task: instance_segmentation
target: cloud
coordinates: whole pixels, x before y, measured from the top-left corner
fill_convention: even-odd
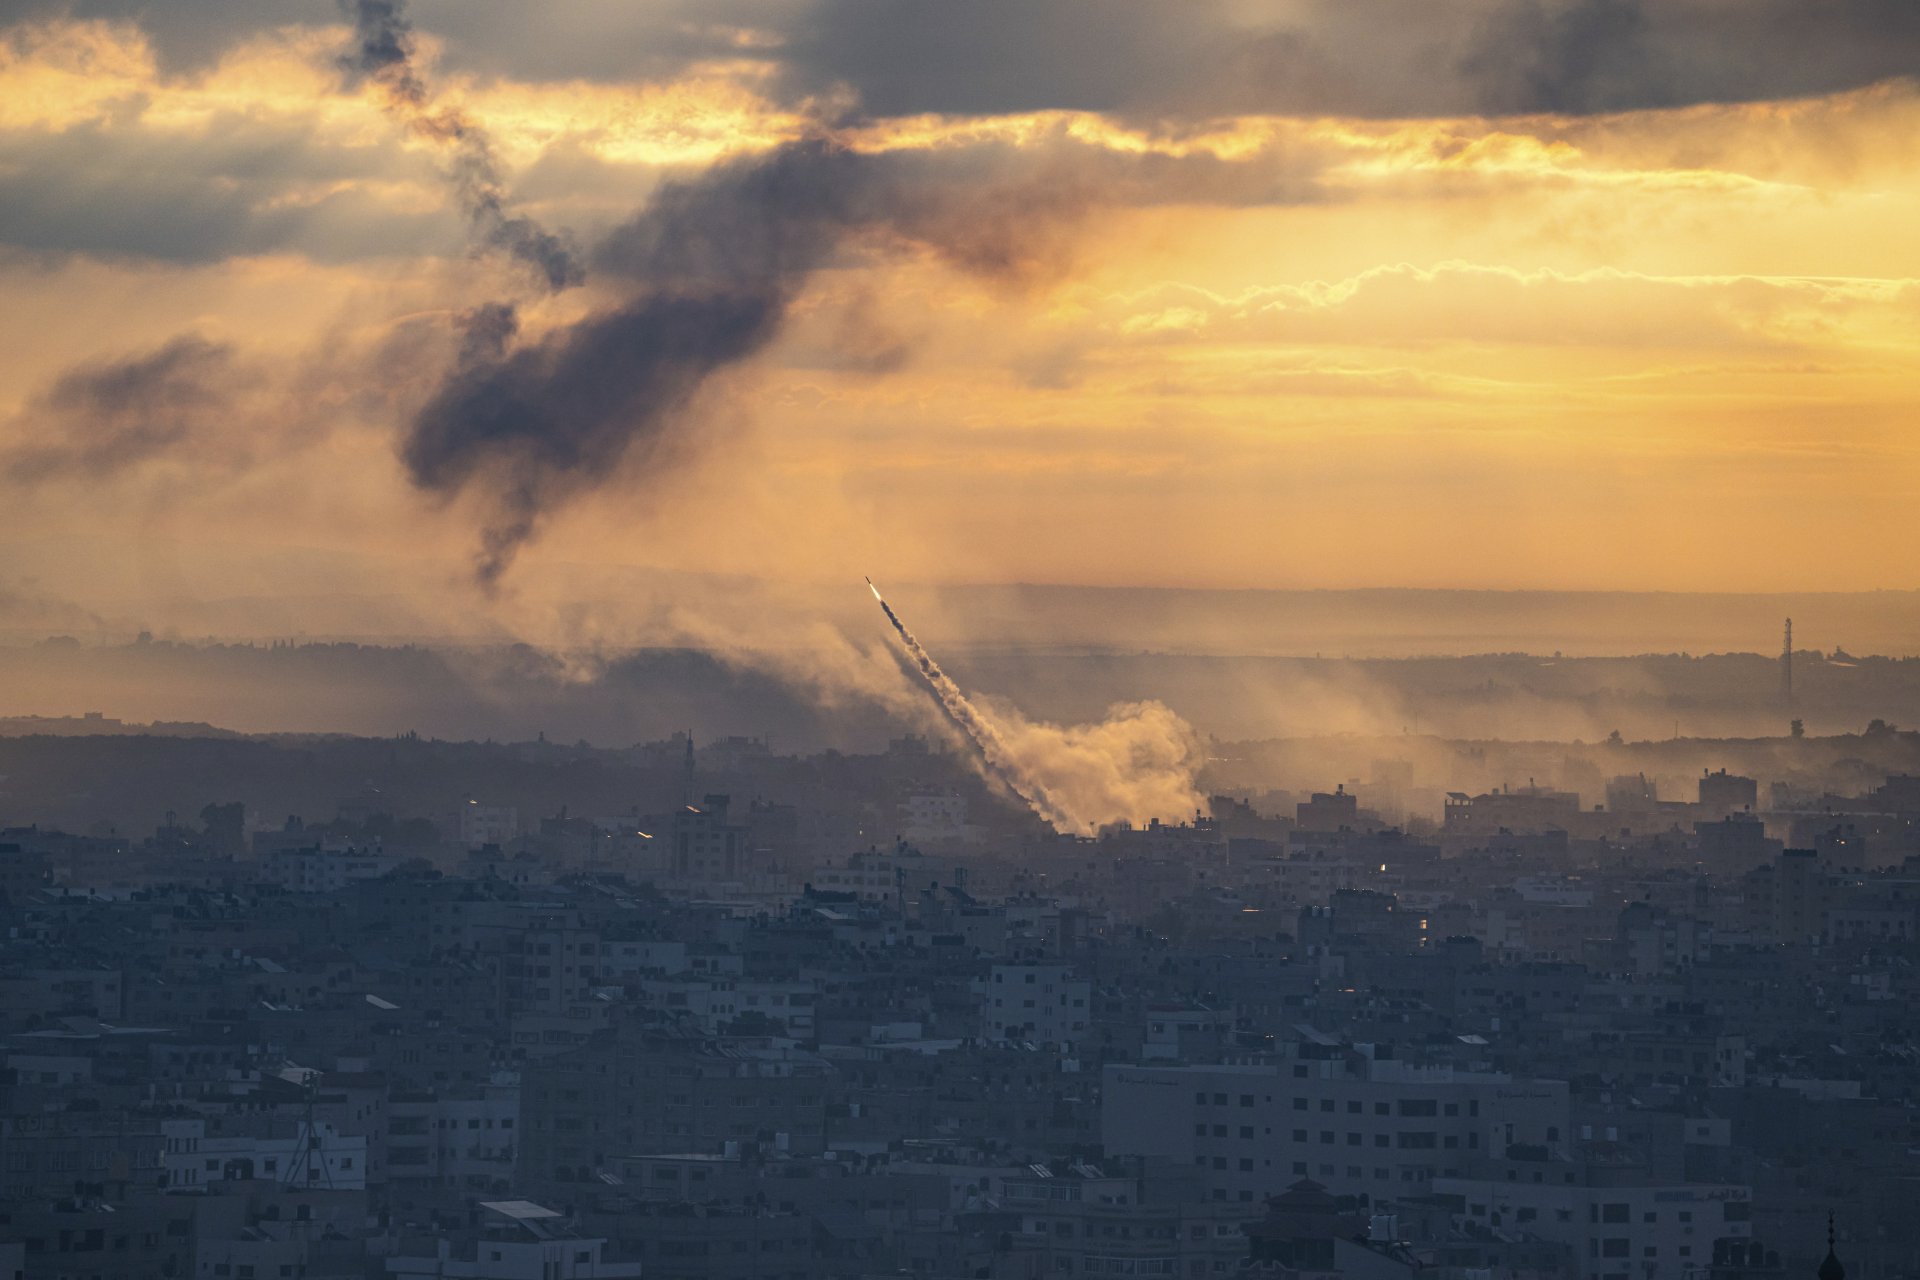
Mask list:
[[[19,27],[63,18],[92,23],[138,23],[156,55],[156,65],[170,75],[187,75],[212,67],[236,45],[272,30],[313,20],[315,6],[305,0],[197,0],[189,4],[153,4],[146,0],[12,0],[7,10]]]
[[[1603,268],[1574,274],[1449,261],[1427,269],[1406,264],[1379,267],[1342,280],[1257,288],[1225,296],[1171,284],[1127,300],[1111,324],[1118,337],[1134,342],[1333,343],[1380,346],[1480,343],[1527,347],[1628,348],[1667,353],[1708,349],[1760,351],[1829,343],[1847,326],[1905,326],[1920,306],[1920,281],[1741,276],[1657,276]]]
[[[306,130],[235,121],[208,136],[178,137],[85,125],[59,134],[0,134],[0,170],[10,174],[9,194],[0,204],[0,242],[35,251],[189,263],[289,251],[330,262],[432,254],[460,241],[456,223],[391,186],[397,176],[390,160],[371,153],[330,152],[312,147]]]
[[[361,332],[343,325],[304,350],[275,352],[186,331],[150,349],[86,360],[62,373],[25,403],[1,429],[0,478],[22,494],[50,494],[69,502],[82,490],[123,502],[127,492],[110,484],[152,470],[193,477],[195,501],[205,501],[220,484],[241,484],[274,464],[287,463],[345,429],[392,421],[417,405],[430,384],[428,372],[444,363],[439,325],[404,324]]]
[[[775,337],[798,290],[855,231],[881,228],[924,237],[938,220],[895,183],[883,162],[821,141],[794,146],[663,188],[645,210],[609,235],[594,253],[595,268],[626,290],[625,300],[525,345],[510,347],[517,326],[500,308],[479,312],[467,322],[468,343],[460,367],[413,421],[402,450],[410,474],[422,488],[445,495],[476,492],[485,506],[478,569],[482,583],[495,582],[546,515],[578,493],[601,485],[624,466],[647,472],[695,445],[686,410],[711,375],[762,350]],[[1004,267],[1009,255],[971,226],[968,240],[948,247],[977,267]]]
[[[1461,4],[982,5],[981,32],[930,6],[573,3],[533,24],[519,10],[417,0],[410,68],[427,98],[490,141],[501,216],[576,229],[592,280],[552,299],[486,261],[461,263],[476,229],[444,183],[445,147],[388,116],[373,85],[344,93],[336,60],[349,38],[335,8],[76,3],[58,12],[132,18],[16,26],[0,37],[0,278],[23,304],[0,318],[8,387],[51,387],[65,370],[143,361],[185,335],[232,352],[201,384],[227,397],[222,431],[133,432],[93,486],[76,449],[46,475],[41,522],[129,530],[201,508],[315,541],[435,543],[457,559],[478,521],[490,575],[538,536],[543,570],[567,557],[810,570],[829,554],[857,560],[924,524],[927,574],[1180,578],[1201,561],[1223,581],[1352,570],[1377,580],[1558,572],[1484,514],[1536,503],[1535,529],[1565,528],[1610,465],[1698,528],[1717,518],[1775,560],[1794,540],[1743,515],[1750,495],[1693,505],[1725,441],[1769,438],[1740,479],[1891,519],[1912,401],[1912,298],[1916,96],[1901,84],[1807,100],[1710,104],[1873,74],[1911,53],[1897,11],[1839,0],[1780,17],[1801,47],[1789,69],[1771,30],[1734,31],[1720,2]],[[372,330],[403,323],[426,338],[369,373],[342,357],[309,374],[338,321],[366,357]],[[1480,518],[1490,553],[1401,532],[1375,508],[1416,499],[1428,525]],[[350,464],[309,470],[298,452],[329,414],[356,425]],[[739,510],[745,488],[764,494],[753,515],[702,528],[703,507]],[[1616,106],[1706,98],[1710,105],[1608,115]],[[1172,505],[1186,514],[1146,528],[1136,513]],[[1663,563],[1645,538],[1620,562]],[[1581,113],[1483,118],[1483,110]]]
[[[57,476],[105,476],[195,441],[232,408],[233,348],[184,335],[151,352],[114,361],[94,363],[64,374],[45,395],[31,405],[12,434],[30,440],[6,460],[5,475],[16,483],[28,484]]]
[[[1467,0],[1441,5],[1418,0],[1301,0],[1257,7],[1207,0],[1175,5],[1111,5],[1098,0],[987,0],[962,7],[889,4],[884,0],[819,0],[787,11],[771,52],[799,97],[842,86],[864,111],[879,116],[1081,110],[1142,119],[1193,121],[1247,114],[1433,117],[1493,110],[1588,112],[1784,98],[1844,91],[1891,77],[1911,76],[1920,64],[1920,11],[1905,0],[1747,0]]]
[[[1920,8],[1900,0],[1835,0],[1815,5],[1796,0],[1748,0],[1734,5],[1711,0],[1511,0],[1486,15],[1460,65],[1478,91],[1480,108],[1488,111],[1581,114],[1679,106],[1696,103],[1767,101],[1841,92],[1890,78],[1912,78],[1920,64]]]
[[[98,614],[77,604],[47,593],[34,580],[0,579],[0,629],[42,637],[64,632],[94,632],[107,629],[109,623]]]
[[[883,0],[800,0],[780,7],[716,0],[632,4],[624,0],[575,0],[532,23],[517,9],[440,1],[419,5],[422,25],[445,44],[444,71],[493,81],[663,83],[724,61],[759,67],[778,79],[783,104],[838,102],[873,117],[1079,110],[1170,122],[1258,114],[1432,117],[1487,111],[1613,111],[1708,102],[1762,101],[1841,92],[1892,77],[1910,77],[1920,65],[1920,10],[1904,0],[1456,0],[1290,0],[1256,7],[1222,0],[1132,5],[1093,0],[979,0],[966,6],[902,5]],[[252,34],[316,21],[315,6],[285,0],[154,5],[141,0],[22,0],[18,16],[61,14],[141,22],[165,74],[178,76],[204,69]]]
[[[763,351],[781,331],[790,306],[815,273],[845,256],[906,251],[928,252],[964,272],[1012,283],[1062,272],[1071,258],[1070,229],[1090,207],[1205,189],[1223,163],[1212,157],[1117,153],[1073,144],[1035,159],[999,146],[930,153],[854,150],[824,138],[790,145],[659,188],[644,210],[606,236],[591,258],[600,280],[625,292],[623,301],[519,346],[499,311],[479,315],[463,363],[413,421],[401,451],[414,482],[436,495],[476,497],[484,513],[477,567],[481,583],[493,585],[553,510],[618,474],[640,484],[700,444],[690,405],[711,377]],[[1263,170],[1256,180],[1266,192],[1286,185],[1288,177]],[[1183,186],[1167,178],[1184,166],[1197,166],[1196,183]],[[898,367],[905,354],[892,350],[878,368]]]
[[[1547,112],[1573,114],[1637,105],[1670,105],[1683,100],[1665,51],[1655,43],[1649,18],[1640,0],[1574,0],[1570,3],[1509,5],[1488,20],[1462,67],[1481,88],[1483,103],[1496,112]]]

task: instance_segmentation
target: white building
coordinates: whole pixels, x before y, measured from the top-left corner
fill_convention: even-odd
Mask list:
[[[387,1259],[387,1270],[393,1277],[450,1280],[640,1280],[641,1264],[616,1262],[604,1259],[605,1239],[574,1236],[560,1213],[527,1201],[481,1202],[485,1218],[476,1237],[457,1242],[449,1239],[402,1241],[403,1249]],[[415,1250],[423,1244],[432,1252]]]
[[[304,893],[328,893],[337,891],[355,882],[380,879],[398,868],[401,859],[374,849],[328,847],[284,848],[265,856],[258,861],[260,879],[290,891]]]
[[[1594,900],[1594,891],[1577,878],[1571,877],[1530,876],[1516,879],[1511,887],[1526,902],[1569,907],[1590,907]]]
[[[603,940],[601,944],[601,977],[609,979],[624,979],[645,975],[675,975],[690,971],[688,948],[686,942],[642,939]]]
[[[1230,1010],[1166,1005],[1149,1007],[1140,1055],[1143,1060],[1176,1061],[1216,1049],[1231,1038],[1234,1018]]]
[[[455,816],[459,842],[470,850],[489,844],[504,846],[519,834],[518,810],[513,806],[489,805],[470,799],[457,808]]]
[[[739,1014],[757,1013],[784,1027],[784,1035],[800,1039],[811,1039],[815,1028],[815,1008],[818,998],[817,986],[810,982],[789,982],[756,981],[736,983],[735,1001]]]
[[[1327,1058],[1262,1059],[1245,1065],[1107,1067],[1102,1094],[1102,1138],[1108,1154],[1164,1157],[1197,1166],[1213,1201],[1257,1202],[1308,1176],[1338,1195],[1365,1193],[1376,1199],[1425,1194],[1435,1178],[1462,1175],[1475,1160],[1517,1143],[1563,1148],[1571,1124],[1567,1086],[1560,1081],[1518,1080],[1502,1074],[1426,1068],[1363,1053],[1364,1045]]]
[[[1058,963],[996,964],[980,989],[982,1034],[990,1040],[1054,1044],[1071,1053],[1088,1033],[1092,984],[1074,977],[1072,966]]]
[[[1528,1234],[1571,1246],[1583,1280],[1646,1280],[1703,1271],[1712,1258],[1715,1240],[1750,1236],[1751,1190],[1743,1186],[1713,1184],[1605,1185],[1612,1170],[1566,1161],[1499,1160],[1482,1165],[1471,1178],[1439,1177],[1432,1184],[1433,1195],[1456,1199],[1461,1220],[1483,1230]]]
[[[205,1119],[162,1120],[164,1145],[160,1161],[166,1190],[200,1191],[226,1181],[258,1180],[309,1189],[334,1190],[365,1190],[368,1140],[364,1135],[344,1135],[326,1122],[289,1121],[270,1117],[228,1117],[209,1134]]]
[[[851,893],[866,901],[899,903],[905,893],[923,885],[929,874],[922,869],[925,860],[915,851],[868,851],[851,855],[840,865],[830,864],[816,868],[806,881],[816,890],[835,893]]]
[[[204,1182],[215,1180],[203,1177],[205,1171],[200,1151],[206,1125],[203,1119],[163,1119],[160,1124],[163,1140],[161,1159],[161,1189],[169,1191],[188,1191],[200,1189]]]
[[[302,1235],[274,1235],[258,1230],[246,1230],[241,1234],[227,1237],[205,1236],[195,1240],[196,1275],[204,1280],[217,1280],[221,1277],[270,1277],[303,1275],[305,1271],[312,1242]]]
[[[944,842],[981,843],[985,836],[984,828],[969,822],[969,807],[965,797],[951,790],[923,790],[909,794],[900,804],[901,837],[910,844],[934,844]]]
[[[388,1105],[388,1172],[392,1179],[484,1191],[511,1183],[519,1135],[521,1087],[518,1073],[498,1070],[484,1087],[446,1093],[394,1094]]]

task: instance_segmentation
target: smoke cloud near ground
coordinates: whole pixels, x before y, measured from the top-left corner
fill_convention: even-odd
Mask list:
[[[983,696],[962,691],[885,603],[891,634],[860,591],[858,608],[849,608],[854,592],[825,592],[810,584],[686,583],[663,609],[653,607],[644,593],[610,597],[560,616],[542,613],[523,595],[499,603],[518,631],[563,666],[571,683],[595,689],[638,651],[697,651],[745,679],[771,679],[833,723],[851,724],[879,715],[891,726],[946,741],[1000,794],[1060,832],[1090,836],[1111,823],[1188,820],[1203,803],[1195,778],[1205,762],[1201,733],[1162,701],[1113,701],[1067,716],[1030,717],[1019,708],[1035,697],[1031,685]]]
[[[1043,783],[1017,767],[996,726],[981,716],[961,689],[943,671],[869,580],[868,586],[898,636],[909,659],[951,723],[967,741],[987,776],[1047,821],[1059,824],[1058,806]]]
[[[1154,818],[1182,816],[1197,809],[1199,798],[1193,779],[1201,761],[1197,734],[1184,721],[1159,702],[1112,706],[1102,723],[1065,728],[1029,720],[1007,702],[984,707],[968,697],[939,666],[870,581],[874,596],[899,637],[908,658],[954,728],[966,739],[983,774],[1017,798],[1058,831],[1088,835],[1113,822],[1144,823]]]
[[[985,142],[914,157],[860,148],[879,144],[822,128],[816,136],[661,187],[641,211],[602,239],[589,257],[596,284],[592,313],[554,326],[503,301],[458,308],[459,353],[419,407],[409,409],[399,453],[416,488],[481,512],[477,580],[491,590],[555,512],[618,478],[643,495],[686,455],[710,445],[701,400],[718,376],[751,360],[779,338],[801,295],[822,272],[876,254],[925,254],[972,274],[1017,279],[1057,261],[1070,247],[1060,230],[1091,202],[1273,202],[1310,198],[1312,164],[1285,157],[1244,165],[1214,155],[1124,154],[1059,146],[1029,163]],[[1064,716],[1022,700],[1035,720],[996,702],[967,702],[973,730],[1049,822],[1083,831],[1106,820],[1180,816],[1193,808],[1194,733],[1169,702],[1136,702]],[[351,0],[356,42],[343,64],[417,137],[440,147],[449,181],[477,242],[532,268],[549,291],[585,282],[583,261],[562,238],[509,211],[508,195],[487,132],[463,111],[437,105],[415,61],[412,31],[397,0]],[[55,389],[102,426],[104,447],[18,462],[26,468],[120,465],[164,452],[193,431],[194,397],[221,394],[221,349],[181,344]],[[1514,100],[1582,109],[1567,93],[1608,101],[1616,63],[1641,64],[1604,51],[1638,49],[1646,24],[1635,6],[1611,0],[1559,8],[1529,23],[1527,47],[1545,70],[1513,89]],[[1419,716],[1372,691],[1325,690],[1319,720],[1419,727]],[[808,675],[776,637],[731,645],[742,662],[777,666],[825,698],[846,696],[842,674]],[[183,406],[130,423],[116,418],[116,386],[130,381],[153,388],[148,404]],[[1534,695],[1524,687],[1504,702],[1509,718],[1532,714]],[[1143,687],[1115,682],[1105,694],[1135,697]],[[865,688],[870,674],[860,656],[850,669]],[[1609,723],[1595,716],[1580,731],[1603,734]]]
[[[1050,804],[1044,816],[1057,830],[1085,835],[1118,821],[1142,826],[1153,820],[1176,821],[1190,819],[1203,804],[1195,779],[1204,757],[1198,732],[1170,708],[1157,701],[1114,704],[1100,722],[1065,726],[1029,719],[1002,700],[979,700],[974,703],[982,720],[991,728],[1019,777],[1033,780]]]

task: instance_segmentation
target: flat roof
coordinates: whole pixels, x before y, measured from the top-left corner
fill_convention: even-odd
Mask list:
[[[564,1216],[559,1212],[525,1200],[509,1200],[505,1201],[481,1202],[482,1207],[517,1221],[556,1219]]]

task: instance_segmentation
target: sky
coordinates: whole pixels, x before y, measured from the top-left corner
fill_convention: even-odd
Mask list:
[[[1920,8],[1905,0],[1194,0],[1172,5],[1083,0],[467,3],[13,0],[0,6],[0,547],[0,596],[83,610],[131,596],[390,596],[502,618],[600,570],[739,575],[782,582],[1010,582],[1224,587],[1810,591],[1911,587],[1920,576],[1920,445]]]

